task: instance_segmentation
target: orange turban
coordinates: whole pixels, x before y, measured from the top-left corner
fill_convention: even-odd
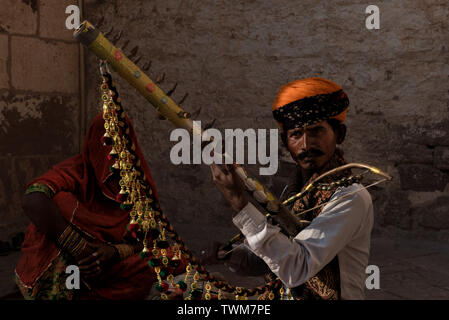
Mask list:
[[[334,82],[323,78],[314,77],[294,81],[282,86],[279,90],[272,107],[273,115],[282,130],[286,130],[309,125],[322,121],[334,118],[342,122],[344,122],[349,104],[349,99],[340,86]]]

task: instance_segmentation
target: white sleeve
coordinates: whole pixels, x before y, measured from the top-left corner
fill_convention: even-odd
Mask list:
[[[281,280],[288,287],[297,287],[315,275],[337,255],[351,240],[360,228],[367,211],[367,205],[364,198],[358,192],[326,205],[320,215],[312,221],[310,225],[299,233],[292,241],[281,233],[279,228],[268,224],[265,216],[261,213],[250,203],[234,217],[233,222],[245,236],[248,247],[257,255],[264,260],[268,266]],[[339,189],[330,200],[341,197],[355,189],[352,187]]]

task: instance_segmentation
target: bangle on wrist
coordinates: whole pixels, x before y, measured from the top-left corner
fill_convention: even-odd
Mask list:
[[[78,232],[69,224],[66,228],[57,239],[57,243],[60,249],[67,252],[75,258],[78,258],[79,256],[84,250],[87,246],[88,243],[86,239],[83,238],[79,232]]]
[[[130,245],[126,244],[116,244],[118,245],[113,245],[113,246],[116,250],[118,253],[120,260],[123,260],[130,256],[134,254],[134,247]]]
[[[121,260],[120,255],[118,249],[115,245],[112,245],[113,248],[115,253],[114,256],[115,254],[115,258],[118,262],[119,261]]]

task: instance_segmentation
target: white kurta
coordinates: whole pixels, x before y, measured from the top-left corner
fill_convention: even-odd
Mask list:
[[[369,257],[371,232],[373,225],[373,208],[370,194],[365,189],[342,198],[341,197],[363,187],[359,184],[354,184],[348,187],[338,189],[329,200],[340,199],[326,205],[319,216],[314,219],[310,225],[299,233],[292,241],[280,232],[279,228],[268,224],[265,216],[249,202],[233,219],[234,224],[239,228],[246,238],[246,245],[258,256],[263,259],[268,266],[281,280],[289,288],[293,288],[302,284],[315,275],[337,255],[339,263],[341,290],[341,299],[364,299],[364,292],[366,275],[365,271]]]

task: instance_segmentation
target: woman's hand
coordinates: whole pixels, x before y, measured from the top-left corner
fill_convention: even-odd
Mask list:
[[[100,275],[103,271],[109,268],[110,266],[119,261],[118,255],[114,247],[109,245],[101,244],[96,244],[90,243],[86,249],[87,254],[80,260],[78,262],[81,273],[83,277],[89,278]]]
[[[235,171],[234,165],[227,165],[219,166],[215,164],[211,164],[211,171],[214,182],[218,188],[231,205],[235,212],[239,212],[246,206],[248,202],[244,189],[243,181],[239,178]]]

